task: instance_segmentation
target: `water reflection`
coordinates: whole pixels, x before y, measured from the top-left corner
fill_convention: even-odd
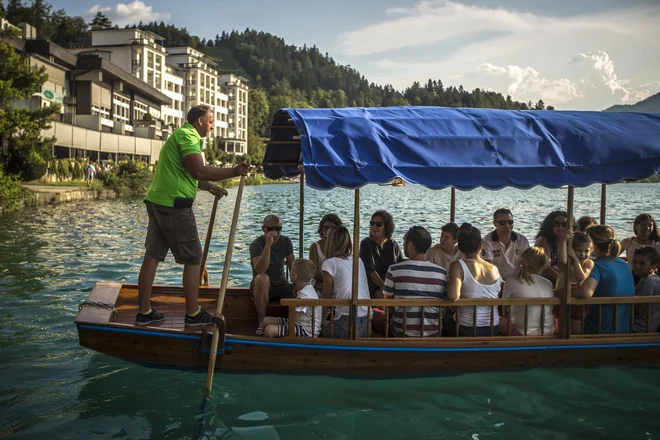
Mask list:
[[[0,218],[0,436],[15,438],[196,438],[201,420],[208,438],[475,438],[620,437],[622,419],[631,438],[658,438],[660,429],[655,396],[660,392],[659,369],[612,368],[470,374],[418,379],[369,381],[331,377],[217,374],[212,398],[205,411],[200,410],[205,373],[140,367],[80,348],[73,320],[79,306],[97,281],[136,282],[142,258],[147,217],[141,199],[123,199],[40,207]],[[298,255],[298,185],[246,187],[230,275],[230,284],[247,286],[251,276],[248,245],[259,234],[262,217],[273,211],[283,217],[285,234],[291,237]],[[528,191],[513,190],[457,192],[457,222],[470,221],[485,232],[491,228],[491,213],[502,205],[513,209],[517,230],[532,239],[544,214],[565,204],[565,191],[539,188]],[[395,214],[397,240],[412,224],[425,224],[436,238],[449,216],[449,190],[433,191],[409,185],[403,188],[369,186],[362,189],[361,235],[365,237],[370,213],[382,207]],[[658,185],[615,185],[608,188],[608,221],[622,238],[631,235],[633,217],[645,211],[657,214]],[[352,190],[317,191],[306,189],[305,250],[316,238],[316,227],[323,214],[334,211],[352,228]],[[209,258],[211,284],[219,284],[236,192],[220,203]],[[599,215],[599,186],[576,190],[576,215]],[[181,268],[169,258],[159,269],[156,283],[180,284]],[[196,215],[203,240],[213,199],[203,192],[196,204]]]

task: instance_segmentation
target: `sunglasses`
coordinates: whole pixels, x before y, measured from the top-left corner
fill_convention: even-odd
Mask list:
[[[370,226],[374,226],[381,227],[385,224],[384,223],[380,221],[370,221]]]
[[[505,224],[512,225],[514,224],[514,220],[510,219],[511,220],[501,220],[497,221],[498,224],[502,226],[507,225]]]
[[[554,227],[558,227],[567,228],[568,224],[567,222],[563,222],[555,221],[554,223]]]
[[[264,228],[268,231],[278,231],[278,232],[282,230],[282,226],[268,226]]]

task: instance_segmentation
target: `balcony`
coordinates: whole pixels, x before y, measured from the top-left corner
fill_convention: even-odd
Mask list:
[[[56,137],[55,145],[64,147],[84,149],[90,151],[104,152],[126,154],[137,154],[150,156],[152,164],[157,160],[163,144],[162,140],[143,138],[136,136],[129,136],[92,130],[59,122],[53,122],[50,129],[41,131],[44,137]],[[129,132],[129,125],[125,125],[124,128]]]

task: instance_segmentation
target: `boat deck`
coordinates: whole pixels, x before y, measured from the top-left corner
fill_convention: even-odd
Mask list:
[[[88,306],[83,307],[75,322],[82,323],[108,325],[135,326],[135,318],[138,311],[138,290],[136,285],[122,285],[114,283],[102,283],[95,287],[87,302]],[[147,326],[136,327],[142,329],[158,329],[193,334],[201,333],[201,327],[188,327],[184,326],[185,300],[183,289],[179,286],[154,286],[151,300],[153,308],[166,315],[166,320]],[[246,288],[229,288],[227,293],[223,310],[225,315],[227,332],[238,335],[253,336],[257,325],[257,320],[253,302],[249,296]],[[219,288],[200,288],[198,301],[203,310],[211,314],[215,312]],[[268,316],[286,316],[286,308],[276,303],[268,306]],[[114,312],[108,307],[95,307],[95,304],[114,305]]]

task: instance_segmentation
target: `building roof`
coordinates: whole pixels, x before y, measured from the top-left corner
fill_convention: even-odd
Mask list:
[[[165,105],[172,105],[172,99],[163,93],[127,72],[116,65],[98,56],[92,55],[84,55],[80,54],[78,58],[77,68],[82,69],[98,69],[103,71],[105,76],[112,80],[121,80],[127,86],[142,95],[158,103]]]

